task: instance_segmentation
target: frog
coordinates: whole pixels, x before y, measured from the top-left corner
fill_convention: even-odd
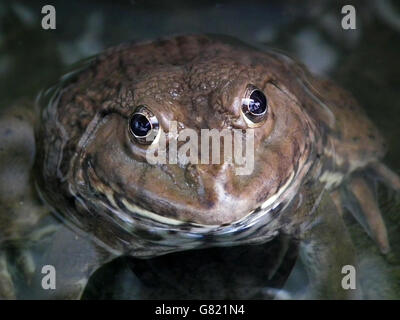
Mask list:
[[[60,79],[58,83],[38,96],[35,108],[15,108],[2,115],[2,154],[12,156],[2,163],[3,191],[11,185],[10,172],[20,172],[20,182],[12,194],[3,192],[1,212],[0,295],[8,299],[16,296],[6,257],[6,246],[17,248],[34,298],[53,299],[80,299],[92,274],[102,266],[120,256],[148,259],[176,252],[216,247],[263,244],[283,235],[297,242],[308,279],[307,288],[300,294],[301,298],[334,299],[362,298],[362,289],[347,290],[342,286],[343,266],[357,266],[357,256],[343,218],[345,207],[351,212],[375,241],[383,255],[391,251],[384,221],[372,186],[379,181],[396,192],[400,191],[400,177],[382,162],[387,148],[383,137],[353,96],[332,81],[310,73],[304,65],[278,50],[258,47],[227,36],[203,35],[181,35],[145,42],[130,42],[113,47],[88,60]],[[224,159],[217,163],[194,163],[182,160],[150,163],[147,153],[166,139],[167,152],[179,138],[171,129],[172,122],[201,136],[201,130],[240,130],[242,140],[249,131],[253,138],[253,166],[251,172],[236,174],[240,164]],[[56,286],[50,290],[43,290],[43,275],[34,265],[53,266],[57,276]],[[34,260],[22,240],[49,238],[39,259]]]

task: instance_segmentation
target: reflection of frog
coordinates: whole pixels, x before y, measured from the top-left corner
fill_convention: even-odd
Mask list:
[[[382,252],[390,250],[384,224],[367,181],[378,177],[392,187],[400,189],[399,178],[380,162],[384,154],[384,144],[380,135],[351,96],[330,82],[317,79],[288,57],[272,52],[262,52],[230,40],[225,42],[206,36],[185,36],[144,44],[125,45],[109,50],[92,61],[88,67],[64,79],[54,91],[43,111],[37,137],[36,180],[41,195],[72,229],[61,227],[53,234],[51,243],[43,256],[42,263],[54,265],[57,271],[57,290],[37,290],[38,296],[50,295],[60,298],[76,298],[80,296],[89,276],[100,266],[116,256],[152,257],[172,252],[198,248],[267,242],[280,233],[299,239],[311,284],[309,294],[315,297],[347,297],[351,292],[341,288],[342,266],[356,263],[351,243],[341,217],[343,195],[356,201],[363,214],[360,218],[377,242]],[[249,175],[235,175],[235,164],[223,162],[218,164],[148,164],[145,156],[148,145],[142,138],[158,129],[167,132],[171,121],[176,121],[181,128],[190,128],[200,133],[200,129],[254,129],[254,169]],[[13,234],[8,239],[15,240],[39,220],[41,209],[33,210],[28,220],[12,218],[2,208],[2,234]],[[3,258],[3,282],[8,283],[6,264]],[[33,286],[40,288],[40,273],[33,281]],[[25,216],[14,206],[18,217]],[[169,143],[177,136],[168,135]]]

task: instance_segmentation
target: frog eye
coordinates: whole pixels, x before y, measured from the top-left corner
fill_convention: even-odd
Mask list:
[[[130,116],[129,121],[129,131],[134,140],[141,144],[151,144],[156,138],[159,131],[159,123],[157,118],[146,106],[142,105],[137,107],[134,113]]]
[[[244,98],[242,100],[242,112],[246,119],[252,123],[258,123],[266,119],[268,112],[268,102],[266,97],[263,92],[253,85],[247,85]]]

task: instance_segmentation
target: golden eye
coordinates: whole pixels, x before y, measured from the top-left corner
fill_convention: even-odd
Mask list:
[[[263,92],[253,85],[249,84],[246,89],[244,98],[242,100],[242,110],[241,108],[243,114],[247,119],[253,123],[258,123],[266,119],[268,114],[268,100]]]
[[[134,140],[141,144],[151,144],[156,138],[159,131],[159,123],[157,118],[146,106],[142,105],[137,107],[134,113],[130,116],[129,121],[129,131],[132,136]]]

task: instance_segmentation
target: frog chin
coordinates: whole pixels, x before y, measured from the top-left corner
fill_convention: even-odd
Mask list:
[[[230,219],[220,219],[217,224],[210,224],[194,222],[184,218],[183,211],[179,217],[168,217],[166,212],[162,212],[163,208],[155,210],[153,205],[145,206],[128,197],[100,179],[93,168],[89,166],[85,169],[85,174],[78,174],[70,183],[70,190],[75,198],[79,200],[81,210],[86,210],[94,215],[86,215],[89,219],[94,216],[99,217],[92,224],[97,225],[99,230],[110,230],[110,239],[116,234],[120,234],[117,240],[109,240],[102,232],[97,233],[97,228],[90,230],[97,241],[117,250],[130,250],[130,246],[137,246],[138,236],[146,249],[142,254],[157,255],[194,248],[213,246],[229,246],[254,243],[264,243],[276,236],[280,227],[279,220],[280,212],[285,206],[284,196],[288,190],[287,185],[282,187],[283,193],[278,199],[274,200],[270,207],[263,209],[261,207],[262,202],[257,204],[255,208],[248,208],[249,202],[234,201],[228,207],[224,206],[235,199],[230,197],[219,203],[219,208],[213,207],[214,213],[231,210],[236,212],[229,213]],[[208,222],[204,217],[213,214],[212,210],[204,210],[203,221]],[[239,218],[233,220],[234,215]],[[153,202],[157,200],[152,197]],[[75,179],[82,178],[85,180]]]

